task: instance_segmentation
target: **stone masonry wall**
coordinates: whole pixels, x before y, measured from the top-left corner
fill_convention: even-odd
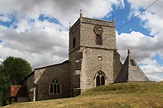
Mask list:
[[[71,81],[71,88],[72,92],[71,96],[75,96],[80,94],[80,88],[79,90],[80,86],[80,73],[76,73],[77,69],[76,71],[77,58],[77,54],[79,51],[78,49],[77,51],[78,47],[77,49],[73,51],[73,53],[69,54],[69,58],[71,62],[71,66],[70,73],[71,77],[70,75],[71,79],[70,77]]]
[[[80,74],[75,73],[76,69],[76,66],[77,62],[76,64],[78,49],[79,51],[80,41],[80,20],[79,20],[77,21],[76,21],[74,25],[70,28],[69,35],[69,60],[71,63],[70,75],[71,79],[70,77],[71,81],[71,92],[72,90],[71,96],[75,96],[80,94],[80,89],[79,91],[80,85]],[[73,40],[75,37],[75,47],[73,47],[73,43],[74,45]]]
[[[82,81],[84,81],[82,90],[83,92],[88,89],[92,88],[96,86],[96,80],[95,82],[96,78],[95,77],[98,71],[103,71],[106,77],[105,82],[105,84],[113,83],[113,52],[114,54],[113,50],[108,51],[104,50],[97,49],[85,48],[85,52],[83,56],[84,56],[83,61],[84,61],[82,65],[82,67],[86,67],[82,70],[81,81],[81,86],[82,88]]]
[[[36,87],[37,85],[36,96],[36,100],[54,99],[56,98],[69,97],[70,95],[70,73],[69,75],[70,63],[68,62],[64,63],[55,65],[42,68],[38,69],[35,70],[35,78],[39,78],[40,79],[35,79]],[[51,82],[55,79],[57,79],[59,82],[61,86],[61,93],[59,94],[50,94],[50,86]]]
[[[31,92],[31,88],[34,87],[34,73],[28,77],[27,82],[27,87],[30,100],[33,100],[33,93]]]
[[[114,78],[114,83],[116,79],[117,78],[120,71],[122,67],[122,64],[120,60],[120,56],[118,52],[115,50],[114,53],[114,60],[113,58],[114,64],[114,71],[113,78],[114,76],[113,80]]]
[[[128,72],[128,82],[141,81],[149,81],[149,79],[147,77],[143,72],[138,65],[134,60],[135,59],[133,59],[130,57],[129,56],[130,60],[129,58]]]
[[[73,53],[74,50],[78,47],[79,47],[80,44],[80,24],[78,20],[72,28],[71,27],[69,32],[69,55],[70,53]],[[73,48],[73,40],[75,38],[75,47]],[[73,28],[73,29],[72,29]]]
[[[104,21],[86,18],[81,18],[80,37],[80,46],[93,47],[101,48],[112,49],[116,49],[116,39],[115,32],[114,23],[112,22]],[[100,45],[96,45],[96,35],[93,30],[93,29],[95,25],[99,25],[103,28],[103,32],[101,36],[102,36],[102,43],[104,44]]]
[[[114,22],[103,21],[94,19],[86,18],[80,18],[80,48],[81,52],[83,49],[83,53],[82,64],[81,63],[82,68],[80,76],[80,81],[81,93],[85,92],[85,90],[92,88],[96,86],[95,75],[96,75],[98,71],[103,71],[106,77],[105,82],[105,84],[113,83],[114,79],[113,78],[113,74],[114,70],[113,67],[114,67],[113,63],[114,55],[114,51],[116,48],[116,38],[115,33]],[[95,25],[99,25],[102,27],[103,31],[102,35],[101,33],[102,39],[102,45],[97,45],[96,42],[96,35],[93,30],[93,29]]]

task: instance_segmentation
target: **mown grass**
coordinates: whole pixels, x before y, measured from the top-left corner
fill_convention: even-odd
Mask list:
[[[158,83],[154,82],[130,82],[126,83],[123,83],[111,84],[103,86],[100,86],[89,90],[81,95],[82,96],[92,95],[107,94],[132,94],[135,93],[133,94],[138,94],[142,93],[140,94],[155,93],[163,93],[163,82],[156,82]]]
[[[77,97],[71,98],[58,99],[41,101],[32,102],[18,103],[6,106],[3,108],[163,108],[163,82],[156,82],[158,83],[152,82],[136,82],[134,83],[127,83],[111,84],[94,88],[87,91],[81,95]]]

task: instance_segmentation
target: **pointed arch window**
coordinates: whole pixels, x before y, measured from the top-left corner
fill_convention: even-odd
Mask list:
[[[61,91],[61,87],[58,80],[53,80],[50,85],[50,93],[53,94],[60,94]]]
[[[105,79],[103,75],[101,77],[101,85],[105,85]]]
[[[96,86],[100,86],[100,76],[98,74],[96,77]]]
[[[96,78],[96,86],[106,85],[105,84],[105,80],[104,73],[100,71],[100,72],[97,73]]]

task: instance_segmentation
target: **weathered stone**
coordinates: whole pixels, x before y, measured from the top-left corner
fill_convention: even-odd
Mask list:
[[[131,56],[129,49],[128,51],[128,56],[127,56],[123,66],[122,65],[121,71],[120,71],[118,76],[117,77],[115,82],[128,82],[143,81],[149,81],[149,80],[143,72],[138,65]]]

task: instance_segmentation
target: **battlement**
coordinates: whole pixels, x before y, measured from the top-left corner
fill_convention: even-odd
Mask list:
[[[69,32],[73,31],[76,27],[78,25],[81,23],[91,24],[94,25],[98,25],[112,28],[115,28],[115,24],[114,21],[107,21],[103,20],[95,19],[84,17],[80,17],[73,25],[72,27],[71,25]]]

